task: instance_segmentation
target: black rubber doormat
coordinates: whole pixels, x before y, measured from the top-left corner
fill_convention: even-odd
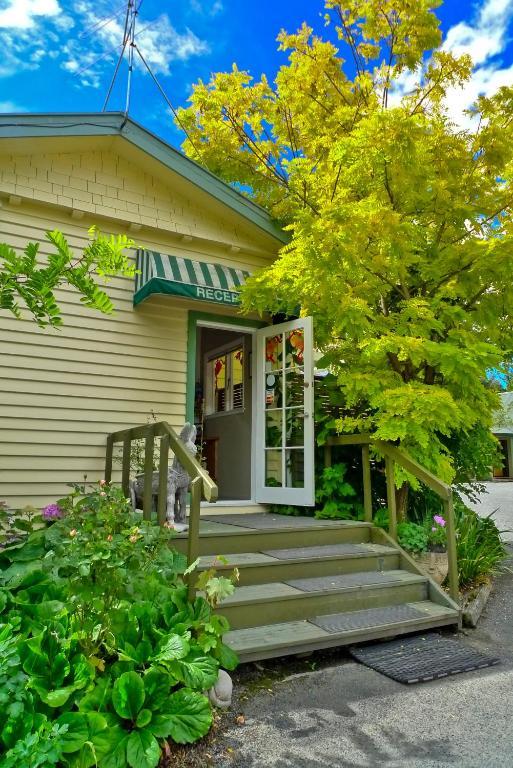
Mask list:
[[[406,684],[425,682],[469,671],[478,670],[499,664],[500,660],[495,657],[490,657],[465,645],[461,641],[443,636],[437,633],[427,633],[422,635],[405,637],[365,646],[350,646],[349,651],[356,660],[394,680]]]

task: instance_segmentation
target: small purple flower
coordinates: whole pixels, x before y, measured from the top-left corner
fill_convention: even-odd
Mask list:
[[[61,518],[63,515],[63,511],[58,504],[50,504],[42,509],[42,516],[47,520],[53,520]]]
[[[436,532],[437,528],[433,526],[431,530],[434,532]]]
[[[441,516],[439,515],[435,515],[433,518],[434,522],[441,526],[441,527],[445,527],[446,523],[445,519]]]

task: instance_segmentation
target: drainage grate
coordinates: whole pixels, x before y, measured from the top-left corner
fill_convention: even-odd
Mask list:
[[[403,621],[426,618],[426,614],[405,604],[389,606],[382,608],[375,608],[336,614],[324,615],[309,619],[310,622],[331,633],[336,633],[385,625]]]
[[[489,657],[465,645],[461,641],[441,636],[437,633],[430,633],[419,636],[414,636],[363,646],[354,646],[349,649],[354,658],[367,666],[396,681],[407,684],[429,681],[464,672],[482,669],[499,664],[500,660],[495,657]]]

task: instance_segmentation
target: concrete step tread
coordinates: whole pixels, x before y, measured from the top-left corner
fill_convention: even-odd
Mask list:
[[[221,555],[205,555],[200,557],[199,568],[204,569],[214,566],[220,570],[251,565],[267,565],[287,562],[291,563],[296,562],[330,560],[336,558],[354,558],[370,556],[380,556],[397,554],[399,550],[394,547],[364,542],[356,544],[345,543],[333,545],[325,545],[275,550],[267,550],[263,552],[257,552],[237,553],[222,555],[222,562],[220,559]]]
[[[391,606],[375,609],[369,609],[309,618],[302,620],[260,626],[230,631],[224,637],[224,642],[239,654],[242,661],[247,660],[297,652],[307,649],[313,650],[366,640],[370,638],[400,634],[458,622],[458,612],[450,608],[426,600],[397,606]],[[336,631],[337,622],[350,628]],[[323,621],[332,629],[327,629],[314,622]],[[398,611],[403,608],[404,618],[398,618]],[[373,614],[376,618],[373,623]]]
[[[315,597],[336,592],[342,593],[351,590],[362,590],[376,588],[386,588],[403,584],[427,583],[427,577],[402,570],[388,570],[386,571],[367,571],[321,577],[316,577],[292,580],[284,582],[275,582],[237,587],[234,594],[223,600],[221,606],[233,606],[246,604],[262,603],[278,600],[309,596]]]
[[[292,517],[259,513],[233,514],[226,515],[222,513],[215,515],[202,513],[200,523],[200,538],[212,538],[220,535],[224,537],[249,535],[274,534],[283,533],[290,534],[314,531],[341,530],[360,530],[364,531],[372,527],[371,523],[356,521],[342,521],[322,520],[304,516],[300,517]],[[188,532],[176,534],[176,538],[188,538]]]

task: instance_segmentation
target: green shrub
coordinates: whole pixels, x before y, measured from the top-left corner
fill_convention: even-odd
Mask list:
[[[347,470],[347,465],[343,463],[338,463],[323,469],[316,493],[317,510],[315,514],[316,518],[339,519],[358,519],[363,510],[361,503],[356,501],[357,492],[353,485],[346,480]]]
[[[493,513],[486,517],[481,517],[474,511],[465,506],[462,502],[457,501],[455,505],[455,518],[458,566],[460,587],[464,588],[484,581],[498,570],[503,560],[508,556],[501,539],[500,532],[492,518]]]
[[[337,463],[330,467],[325,467],[316,479],[316,507],[308,507],[273,504],[268,506],[272,513],[293,516],[314,516],[319,519],[332,519],[359,520],[363,519],[363,505],[354,499],[359,493],[347,478],[348,468],[345,463]]]
[[[203,737],[210,728],[212,716],[208,699],[202,694],[216,682],[220,666],[231,670],[238,663],[235,654],[221,641],[229,623],[211,610],[221,596],[234,591],[232,582],[211,572],[201,575],[201,587],[206,595],[190,602],[184,576],[187,564],[184,556],[169,548],[169,533],[136,517],[120,490],[102,485],[89,494],[76,491],[57,505],[48,505],[36,525],[15,525],[14,534],[0,553],[0,752],[2,766],[13,768],[42,768],[47,766],[155,768],[160,758],[160,740],[169,739],[185,744]],[[44,519],[53,523],[50,527],[39,527]]]
[[[414,554],[421,554],[427,551],[428,547],[428,534],[424,526],[410,522],[402,522],[397,525],[398,541],[401,547]]]

